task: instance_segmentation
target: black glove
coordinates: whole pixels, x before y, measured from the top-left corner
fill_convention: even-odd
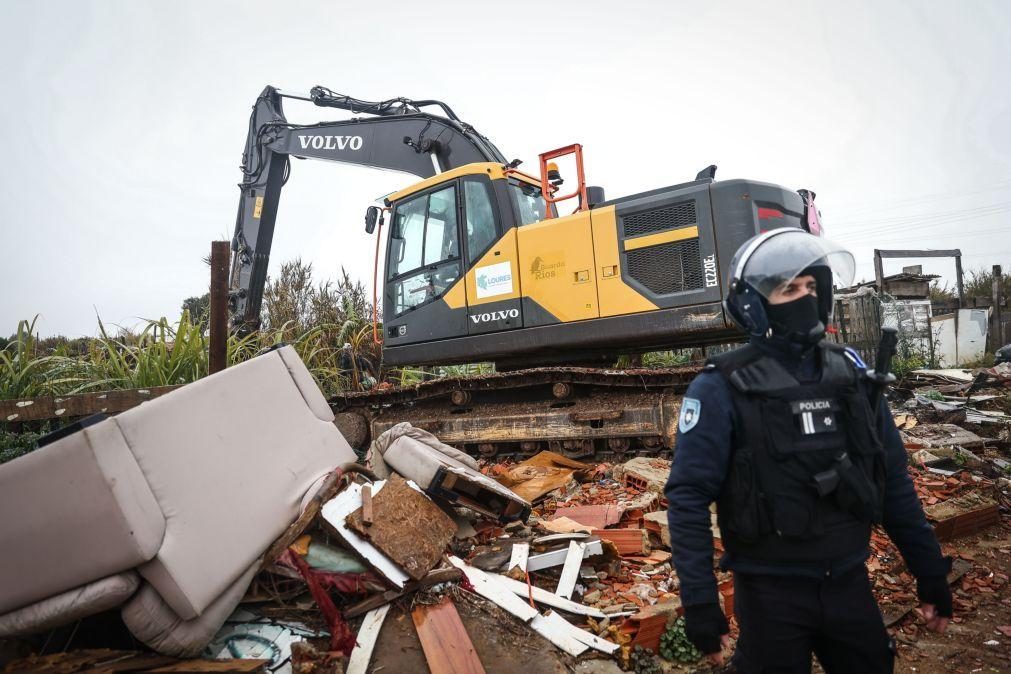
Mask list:
[[[917,579],[918,596],[921,602],[935,605],[938,616],[950,618],[953,614],[952,595],[946,576],[925,576]]]
[[[718,653],[722,650],[721,636],[729,633],[729,627],[725,616],[718,603],[693,605],[685,607],[685,633],[690,642],[700,651],[704,654]]]

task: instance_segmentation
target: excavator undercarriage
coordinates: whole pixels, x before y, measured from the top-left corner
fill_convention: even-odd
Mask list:
[[[547,449],[574,459],[591,458],[596,461],[624,461],[637,455],[669,456],[675,436],[682,394],[699,371],[697,367],[615,370],[567,367],[552,367],[468,377],[441,378],[406,387],[371,392],[347,392],[330,400],[338,426],[355,449],[364,450],[370,441],[395,424],[407,421],[432,433],[443,441],[485,459],[522,458]]]

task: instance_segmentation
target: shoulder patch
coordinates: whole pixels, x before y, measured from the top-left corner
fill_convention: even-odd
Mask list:
[[[683,400],[680,412],[678,427],[679,433],[686,433],[696,426],[699,420],[701,413],[701,403],[698,399],[685,397]]]
[[[857,368],[865,370],[868,368],[858,353],[853,348],[846,346],[848,347],[844,347],[844,354]]]

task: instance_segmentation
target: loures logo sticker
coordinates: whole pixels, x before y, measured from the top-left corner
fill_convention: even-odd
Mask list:
[[[479,299],[512,293],[513,285],[511,263],[507,261],[475,269],[476,293]]]

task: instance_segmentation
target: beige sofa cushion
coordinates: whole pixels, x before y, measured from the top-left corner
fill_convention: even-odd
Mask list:
[[[43,632],[110,609],[120,606],[133,595],[141,582],[139,577],[134,571],[127,571],[48,598],[0,616],[0,637],[5,637]]]
[[[177,657],[197,657],[211,641],[238,605],[249,586],[259,566],[259,559],[252,565],[243,571],[239,578],[230,585],[198,618],[183,620],[175,613],[152,586],[145,583],[132,599],[124,605],[121,614],[124,623],[137,639],[161,654]]]
[[[227,369],[121,414],[115,418],[166,519],[166,534],[156,557],[139,568],[141,575],[153,586],[181,619],[196,618],[255,561],[298,515],[299,503],[316,479],[342,463],[355,460],[355,454],[332,423],[333,416],[309,374],[290,346]]]
[[[107,419],[0,466],[0,513],[4,514],[0,532],[0,611],[5,613],[137,566],[153,557],[161,545],[166,528],[161,509],[113,419]]]

